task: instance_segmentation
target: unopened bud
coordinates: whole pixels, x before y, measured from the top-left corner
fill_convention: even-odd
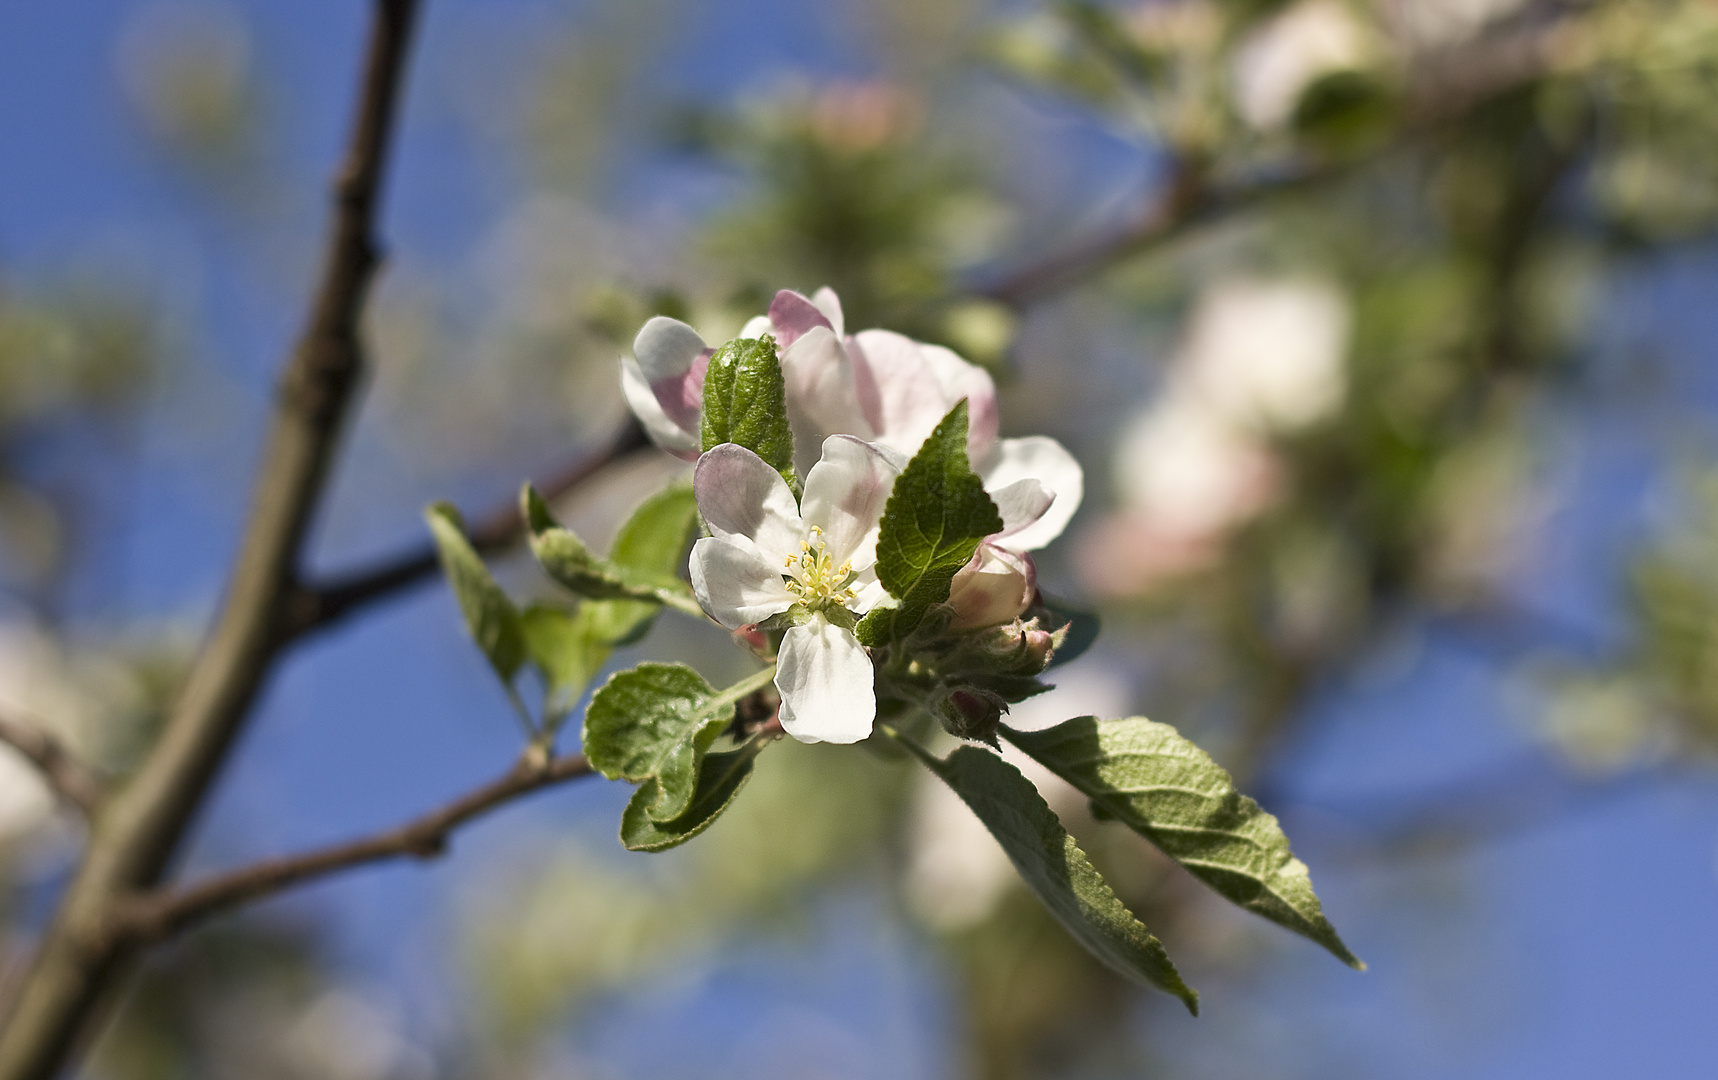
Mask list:
[[[755,653],[761,655],[767,655],[770,650],[770,644],[768,634],[760,630],[757,623],[748,623],[733,631],[734,637],[749,648]]]
[[[995,744],[996,731],[1007,705],[997,694],[974,688],[951,691],[943,700],[936,714],[946,730],[958,738],[975,740]]]
[[[987,543],[981,543],[967,564],[953,578],[948,602],[955,615],[950,630],[969,630],[998,625],[1014,620],[1030,605],[1036,592],[1035,567],[1029,556],[1008,551]]]

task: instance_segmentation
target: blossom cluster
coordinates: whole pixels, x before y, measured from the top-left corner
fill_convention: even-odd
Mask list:
[[[877,542],[886,505],[900,471],[955,406],[966,402],[968,458],[1003,526],[984,538],[951,583],[943,632],[977,637],[997,627],[1017,626],[1012,638],[1042,669],[1046,632],[1019,622],[1036,598],[1036,571],[1030,554],[1060,536],[1083,498],[1083,474],[1076,459],[1048,437],[1000,438],[996,386],[987,372],[947,349],[876,328],[848,335],[837,295],[825,287],[810,297],[784,289],[740,337],[775,342],[803,492],[798,499],[778,469],[747,448],[730,442],[704,449],[702,418],[706,375],[715,350],[685,323],[660,316],[647,322],[634,341],[634,356],[622,360],[622,385],[629,404],[654,441],[672,454],[694,462],[694,492],[710,535],[694,544],[690,569],[695,594],[706,613],[730,629],[782,628],[777,675],[783,729],[802,741],[856,742],[870,735],[877,711],[874,658],[853,632],[859,617],[895,603],[877,577]],[[971,692],[953,706],[973,711]],[[977,652],[998,656],[994,641]]]

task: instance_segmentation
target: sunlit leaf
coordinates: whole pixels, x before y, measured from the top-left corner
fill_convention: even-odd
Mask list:
[[[1232,778],[1203,751],[1170,726],[1138,717],[1104,721],[1084,716],[1043,731],[1021,732],[1002,727],[1004,737],[1091,798],[1096,813],[1128,824],[1221,895],[1252,912],[1316,941],[1350,966],[1363,970],[1364,964],[1346,947],[1322,912],[1305,864],[1295,858],[1276,818],[1236,790]]]
[[[796,495],[800,489],[793,463],[793,438],[787,414],[785,387],[774,338],[767,335],[760,338],[738,338],[718,348],[709,361],[703,389],[702,446],[705,451],[723,443],[735,443],[752,451],[779,472]]]
[[[666,604],[702,616],[688,585],[670,570],[658,570],[656,566],[638,567],[598,556],[574,533],[555,521],[546,503],[530,484],[522,492],[522,508],[533,553],[551,577],[578,594],[595,599],[626,599]],[[656,554],[654,550],[646,549],[647,554]]]
[[[469,633],[503,682],[509,686],[527,657],[527,645],[518,612],[465,537],[462,519],[456,509],[446,503],[436,503],[425,510],[425,519],[431,530],[445,575],[462,611]]]
[[[897,608],[877,609],[860,622],[857,632],[862,643],[875,646],[907,636],[921,622],[930,607],[948,600],[953,576],[969,561],[981,540],[1003,528],[999,512],[970,465],[968,454],[968,406],[964,398],[948,413],[896,479],[881,520],[876,567],[880,582],[900,603]]]
[[[1158,940],[1132,915],[1067,832],[1032,783],[1014,767],[989,751],[965,745],[943,761],[908,743],[915,753],[962,798],[1000,843],[1023,879],[1058,920],[1093,954],[1126,977],[1177,996],[1197,1016],[1199,996],[1181,978]]]
[[[620,834],[624,846],[634,851],[659,851],[679,845],[706,830],[730,804],[751,776],[755,757],[763,742],[754,742],[737,750],[704,755],[694,792],[686,809],[671,821],[659,821],[651,816],[651,810],[660,800],[659,782],[655,779],[647,780],[637,790],[623,813]]]
[[[736,703],[769,683],[775,672],[769,667],[720,692],[693,670],[681,664],[646,663],[613,675],[593,697],[584,718],[583,750],[592,765],[606,777],[637,782],[654,781],[658,795],[643,808],[652,820],[670,823],[685,813],[693,800],[703,758],[714,740],[734,721]]]

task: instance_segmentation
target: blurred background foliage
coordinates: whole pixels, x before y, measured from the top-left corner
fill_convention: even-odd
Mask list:
[[[501,499],[517,479],[601,442],[623,417],[614,361],[648,315],[673,314],[722,341],[781,287],[837,289],[852,328],[881,325],[950,345],[997,375],[1006,433],[1056,435],[1087,465],[1087,505],[1040,565],[1047,588],[1100,609],[1107,635],[1036,718],[1148,712],[1199,739],[1269,808],[1310,754],[1319,703],[1415,631],[1462,639],[1519,692],[1537,771],[1478,778],[1440,801],[1392,804],[1345,826],[1357,860],[1388,860],[1463,840],[1489,799],[1531,816],[1561,812],[1567,792],[1708,764],[1718,725],[1718,500],[1709,415],[1676,400],[1679,376],[1649,349],[1605,349],[1616,290],[1709,244],[1718,198],[1718,8],[1701,0],[1165,0],[1009,4],[948,0],[832,5],[814,15],[849,45],[842,59],[729,73],[724,94],[692,95],[661,73],[686,58],[688,28],[665,0],[596,0],[499,19],[433,4],[412,106],[485,192],[485,225],[463,244],[397,249],[371,324],[379,363],[323,545],[334,554],[374,551],[435,494]],[[946,999],[949,1072],[988,1079],[1187,1074],[1165,1048],[1181,1031],[1078,949],[1020,889],[978,824],[908,770],[874,755],[783,744],[727,818],[692,846],[662,856],[628,856],[610,841],[607,803],[512,834],[440,891],[435,969],[456,1020],[414,1029],[400,988],[354,979],[309,907],[244,916],[173,947],[130,997],[90,1071],[115,1080],[192,1077],[584,1076],[577,1036],[638,988],[766,941],[814,938],[818,904],[847,890],[878,898],[884,920],[922,945]],[[122,497],[140,415],[213,415],[249,385],[213,358],[200,310],[95,260],[0,282],[0,699],[119,774],[141,744],[199,625],[198,593],[140,612],[107,598],[121,515],[152,512]],[[256,10],[201,0],[127,8],[113,39],[113,86],[167,184],[254,261],[239,272],[296,297],[313,239],[322,162],[290,163],[298,90],[276,70]],[[1546,596],[1543,554],[1582,523],[1565,458],[1598,405],[1641,400],[1669,496],[1609,565],[1611,603],[1595,621]],[[1178,956],[1243,985],[1292,944],[1234,920],[1126,832],[1096,822],[1046,775],[1034,778],[1135,909]],[[0,753],[1,960],[17,956],[42,918],[78,838],[18,763]],[[673,465],[644,455],[611,469],[563,509],[598,541]],[[742,661],[722,636],[665,617],[655,637],[618,658],[688,657],[713,678]],[[408,152],[395,186],[432,202],[448,191]],[[190,445],[246,445],[220,421],[199,421]],[[219,466],[206,481],[230,502],[244,473]],[[528,566],[505,564],[517,593],[547,592]],[[1290,835],[1320,851],[1317,820],[1290,817]]]

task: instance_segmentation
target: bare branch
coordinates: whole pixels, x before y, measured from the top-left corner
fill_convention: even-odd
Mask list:
[[[326,628],[356,610],[434,578],[439,572],[439,560],[433,545],[426,542],[367,567],[303,586],[295,597],[286,632],[292,639]],[[577,488],[606,467],[649,445],[641,425],[630,419],[607,445],[536,486],[550,501]],[[522,538],[524,527],[516,499],[511,499],[471,525],[468,536],[474,548],[483,554],[507,549]]]
[[[306,326],[281,381],[277,408],[252,494],[252,507],[220,613],[156,742],[130,782],[109,801],[25,981],[0,1022],[0,1080],[51,1080],[74,1057],[103,1001],[129,969],[135,951],[105,935],[116,902],[157,884],[198,813],[284,643],[304,547],[363,368],[360,320],[379,259],[375,214],[417,7],[416,0],[374,0],[368,50],[351,137],[334,186],[334,224]]]
[[[575,753],[546,762],[523,760],[504,776],[436,810],[396,828],[367,837],[294,855],[270,859],[217,875],[184,888],[136,897],[121,906],[111,931],[126,938],[151,942],[167,938],[215,914],[354,868],[402,858],[429,859],[444,854],[451,833],[471,821],[531,793],[595,774],[584,757]]]
[[[87,818],[92,817],[103,795],[103,784],[96,774],[85,766],[59,741],[38,727],[0,716],[0,742],[10,746],[34,765],[57,797],[78,810]]]
[[[1197,227],[1271,199],[1338,181],[1397,148],[1528,84],[1555,69],[1570,49],[1573,22],[1555,22],[1502,36],[1425,59],[1410,73],[1400,133],[1370,154],[1354,158],[1318,158],[1297,162],[1273,173],[1215,181],[1197,162],[1184,162],[1134,216],[1103,235],[1076,243],[973,289],[974,293],[1020,309],[1059,293],[1134,256],[1160,247]]]

